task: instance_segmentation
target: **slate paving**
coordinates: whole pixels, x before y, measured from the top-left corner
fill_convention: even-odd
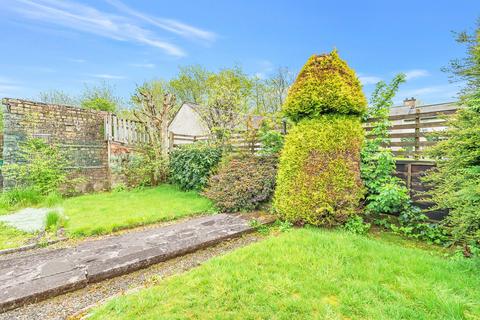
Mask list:
[[[98,240],[84,242],[75,247],[58,249],[48,249],[10,258],[6,257],[0,260],[0,312],[15,308],[24,304],[38,301],[70,291],[85,287],[89,283],[96,282],[140,269],[223,241],[253,230],[249,223],[248,219],[240,215],[221,214],[193,219],[177,224],[114,236]]]
[[[45,208],[26,208],[12,214],[4,215],[0,216],[0,222],[2,222],[8,226],[21,230],[25,232],[32,233],[38,231],[43,231],[45,228],[45,217],[49,211],[54,211],[53,209]]]

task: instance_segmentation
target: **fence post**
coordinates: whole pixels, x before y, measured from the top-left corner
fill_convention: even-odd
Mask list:
[[[282,134],[285,135],[287,134],[287,121],[284,117],[282,120]]]
[[[417,159],[419,158],[420,150],[420,109],[418,108],[416,108],[415,123],[415,138],[414,149],[414,158]]]

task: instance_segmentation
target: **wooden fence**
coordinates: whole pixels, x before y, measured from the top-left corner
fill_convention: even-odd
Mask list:
[[[447,127],[447,118],[458,110],[455,106],[448,109],[431,111],[425,111],[420,108],[413,109],[410,114],[393,115],[389,117],[392,125],[389,127],[389,131],[391,142],[388,146],[393,152],[396,157],[403,158],[409,158],[420,159],[425,158],[424,152],[425,148],[434,145],[440,140],[446,138],[441,134]],[[375,120],[374,118],[365,124],[365,129],[367,132],[372,130],[372,124]]]
[[[229,137],[229,142],[232,147],[233,151],[247,150],[256,151],[261,150],[261,143],[258,141],[248,141],[242,133],[234,133]],[[176,134],[170,131],[169,136],[169,149],[185,144],[193,143],[199,141],[207,141],[212,139],[212,135],[194,135]]]
[[[120,118],[113,114],[109,114],[105,116],[105,138],[107,141],[120,142],[118,143],[130,144],[147,143],[149,142],[149,138],[144,127],[140,122],[132,120],[124,119]]]

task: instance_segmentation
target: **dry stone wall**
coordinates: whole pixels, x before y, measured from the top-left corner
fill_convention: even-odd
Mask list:
[[[110,177],[108,159],[108,145],[104,135],[104,124],[105,112],[81,109],[74,107],[41,103],[24,100],[6,98],[1,101],[4,107],[4,137],[3,158],[5,164],[15,163],[19,161],[18,157],[19,143],[30,137],[43,139],[49,143],[53,143],[65,149],[69,155],[72,164],[71,171],[72,175],[83,176],[85,181],[79,191],[87,192],[104,190],[110,188]],[[15,182],[4,180],[4,187],[9,188]]]

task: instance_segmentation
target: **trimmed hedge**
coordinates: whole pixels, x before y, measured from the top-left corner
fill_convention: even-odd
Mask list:
[[[315,118],[323,114],[330,113],[353,114],[360,115],[366,112],[367,105],[367,101],[363,93],[361,84],[354,71],[339,57],[337,52],[333,50],[332,54],[314,55],[307,61],[290,90],[283,107],[284,114],[295,122],[297,122],[304,118]]]
[[[199,143],[187,144],[183,145],[173,150],[170,154],[170,160],[169,164],[170,172],[170,181],[174,184],[178,185],[182,190],[201,190],[206,184],[211,173],[215,168],[221,159],[222,155],[222,150],[218,147],[212,146],[205,143],[197,142]]]
[[[247,211],[256,209],[263,203],[271,199],[275,186],[275,181],[278,159],[276,156],[272,156],[249,154],[242,154],[233,156],[220,165],[218,173],[210,178],[207,189],[204,191],[204,195],[212,200],[216,204],[217,208],[223,212],[230,212]]]
[[[357,117],[345,115],[325,115],[318,119],[306,119],[297,124],[286,137],[285,145],[280,158],[278,177],[274,200],[274,207],[281,218],[294,223],[301,224],[306,223],[314,225],[331,226],[345,222],[351,215],[355,214],[359,203],[363,196],[363,189],[359,171],[360,155],[360,150],[363,138],[363,131],[360,121]]]

